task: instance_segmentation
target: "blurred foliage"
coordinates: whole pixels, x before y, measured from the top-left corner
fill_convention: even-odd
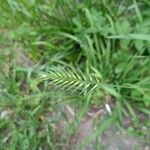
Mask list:
[[[149,109],[150,103],[150,4],[150,0],[121,0],[123,1],[115,0],[42,0],[0,0],[0,7],[0,80],[0,113],[9,108],[12,112],[11,119],[0,119],[0,149],[54,149],[58,149],[67,142],[53,132],[52,123],[57,122],[52,119],[49,121],[41,120],[46,112],[52,112],[59,108],[62,108],[66,104],[73,105],[81,114],[93,105],[99,106],[105,102],[105,96],[110,95],[115,101],[115,106],[114,110],[115,114],[114,120],[121,123],[125,117],[131,116],[133,123],[132,132],[129,127],[129,132],[143,137],[147,136],[147,131],[149,124],[148,119],[141,121],[139,113],[141,113],[148,118],[150,113]],[[77,91],[81,88],[83,95],[78,95],[78,92],[73,94],[61,91],[69,87],[73,91]],[[38,77],[42,74],[46,74],[48,78],[39,84]],[[59,86],[56,88],[49,88],[49,82]],[[55,66],[57,68],[51,72],[47,71]],[[64,69],[57,71],[58,66],[62,66]],[[99,81],[97,86],[92,82]],[[45,131],[41,130],[44,125]],[[111,126],[111,121],[107,124]],[[89,78],[91,82],[87,82]],[[142,129],[144,125],[145,130]]]

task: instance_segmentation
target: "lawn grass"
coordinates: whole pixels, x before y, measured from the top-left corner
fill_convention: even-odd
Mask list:
[[[150,4],[149,0],[128,0],[124,1],[114,0],[104,0],[100,1],[96,0],[85,0],[81,1],[77,0],[44,0],[0,0],[0,70],[0,110],[1,114],[7,111],[8,114],[0,118],[0,149],[61,149],[67,149],[68,137],[70,137],[90,107],[99,107],[107,103],[105,99],[106,95],[111,97],[115,106],[112,111],[113,113],[97,132],[94,136],[105,131],[105,126],[108,127],[117,122],[121,126],[125,117],[131,118],[132,122],[127,130],[131,133],[144,139],[149,136],[148,129],[150,125],[149,119],[150,113],[150,42]],[[64,138],[61,138],[52,128],[53,124],[59,122],[59,118],[51,117],[47,120],[44,114],[49,113],[50,117],[55,110],[63,110],[66,104],[72,106],[77,112],[77,118],[74,124],[68,128],[68,132],[64,133]],[[140,114],[144,115],[145,119],[141,118]]]

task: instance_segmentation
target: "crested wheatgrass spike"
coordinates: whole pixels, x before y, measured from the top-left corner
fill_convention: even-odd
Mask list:
[[[77,71],[75,68],[66,68],[62,67],[58,66],[60,67],[54,67],[50,68],[48,72],[44,74],[42,74],[39,80],[40,81],[48,81],[50,86],[51,84],[54,87],[56,87],[61,90],[62,89],[68,91],[72,91],[72,93],[77,92],[77,91],[81,93],[80,94],[86,91],[86,93],[88,93],[92,91],[96,88],[97,88],[100,81],[98,78],[93,77],[89,74],[83,73],[78,67]]]

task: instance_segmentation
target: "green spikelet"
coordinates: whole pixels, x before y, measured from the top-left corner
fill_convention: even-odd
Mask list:
[[[39,82],[47,81],[51,86],[56,87],[56,88],[61,90],[62,89],[66,91],[71,91],[72,93],[77,92],[80,94],[84,92],[88,93],[92,91],[99,86],[100,81],[101,80],[96,77],[88,74],[84,73],[79,69],[58,67],[53,67],[55,68],[51,68],[45,73],[40,74]]]

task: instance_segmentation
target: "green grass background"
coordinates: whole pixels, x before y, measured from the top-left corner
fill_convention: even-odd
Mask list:
[[[73,132],[70,128],[62,140],[52,129],[51,124],[56,122],[60,119],[52,118],[44,122],[41,118],[48,112],[52,113],[58,109],[62,109],[67,104],[74,107],[78,111],[77,115],[77,119],[73,128],[77,127],[81,119],[88,110],[89,107],[98,107],[105,103],[105,96],[110,94],[114,101],[115,107],[113,110],[113,114],[106,123],[108,127],[117,122],[121,126],[125,117],[131,118],[132,124],[127,130],[131,133],[144,139],[149,135],[148,131],[150,124],[149,120],[150,110],[150,27],[150,0],[53,0],[1,0],[0,3],[0,96],[0,111],[11,110],[11,116],[7,118],[1,118],[0,123],[0,149],[20,149],[20,150],[45,148],[46,149],[56,149],[65,148],[69,135]],[[139,114],[144,114],[145,118],[142,122]],[[44,74],[47,78],[41,80]],[[106,129],[102,126],[101,132]],[[20,60],[20,52],[23,56]],[[67,88],[71,86],[69,93]]]

